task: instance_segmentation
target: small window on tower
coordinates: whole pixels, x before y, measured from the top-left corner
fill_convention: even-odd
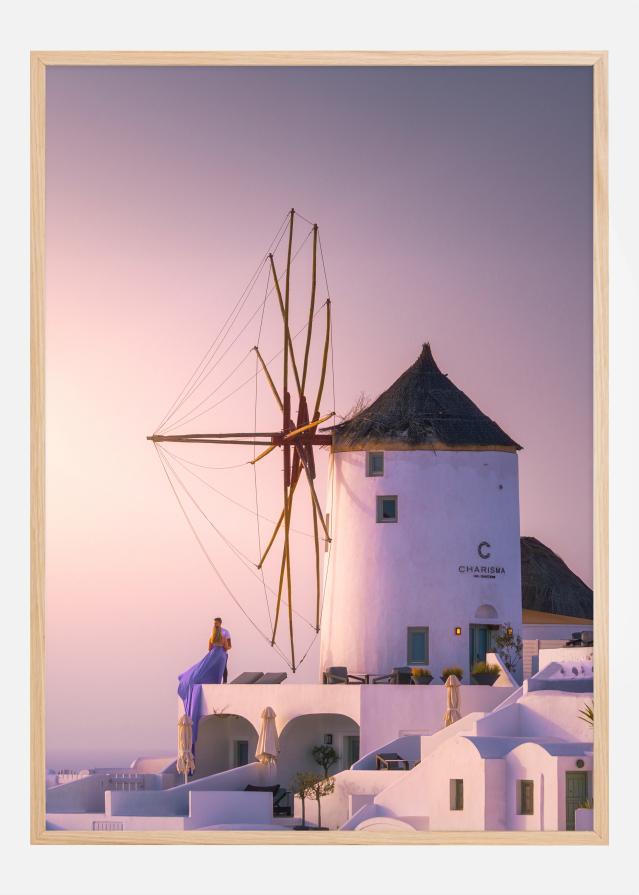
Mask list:
[[[368,452],[367,457],[366,474],[368,477],[379,476],[384,476],[384,452]]]
[[[398,500],[397,496],[377,496],[376,501],[377,516],[375,520],[379,523],[388,522],[398,522],[398,508],[397,506]]]
[[[429,660],[429,627],[409,627],[407,630],[407,665],[427,665]]]

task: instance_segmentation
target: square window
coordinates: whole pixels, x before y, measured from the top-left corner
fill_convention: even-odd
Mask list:
[[[429,631],[428,627],[411,627],[407,629],[407,665],[427,665],[429,658]]]
[[[373,476],[384,476],[384,452],[367,452],[366,459],[366,475],[370,477]]]
[[[521,815],[534,815],[534,782],[531,780],[517,780],[518,787],[517,800],[518,800],[517,813]]]
[[[398,522],[398,501],[397,496],[377,496],[376,500],[377,520],[378,523],[391,522]]]
[[[450,811],[463,811],[463,779],[450,779]]]

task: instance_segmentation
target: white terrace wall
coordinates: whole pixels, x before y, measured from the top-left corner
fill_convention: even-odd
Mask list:
[[[519,736],[545,737],[549,736],[581,742],[591,742],[593,738],[593,728],[584,721],[579,714],[586,704],[592,704],[592,694],[561,691],[540,691],[529,693],[519,700]]]
[[[398,775],[404,772],[399,771],[353,770],[347,770],[335,775],[335,792],[321,800],[321,815],[322,825],[332,829],[338,829],[350,818],[351,799],[367,797],[372,802],[373,798],[396,780]],[[318,816],[317,803],[311,800],[305,800],[305,813],[307,822],[316,824]],[[295,817],[301,817],[301,800],[295,797]]]
[[[401,736],[410,734],[431,735],[443,728],[446,708],[446,688],[441,683],[437,686],[434,681],[429,686],[392,686],[376,685],[362,687],[361,704],[361,729],[360,754],[365,754]],[[478,711],[485,712],[491,711],[513,692],[513,688],[470,685],[461,685],[460,692],[462,716]]]

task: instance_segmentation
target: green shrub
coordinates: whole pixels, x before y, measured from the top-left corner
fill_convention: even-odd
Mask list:
[[[474,664],[471,670],[471,675],[486,674],[498,674],[502,671],[499,665],[487,663],[484,661],[479,661]]]
[[[413,677],[427,677],[432,678],[432,674],[428,668],[419,666],[419,667],[411,667],[411,673]]]
[[[445,682],[448,677],[453,674],[461,681],[463,676],[463,672],[461,668],[456,666],[449,667],[445,667],[441,673],[441,677]]]

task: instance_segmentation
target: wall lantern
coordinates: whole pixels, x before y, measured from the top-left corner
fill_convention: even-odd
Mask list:
[[[512,627],[508,627],[506,630],[506,633],[508,637],[512,637],[513,633],[513,631]]]
[[[331,734],[325,734],[324,737],[324,745],[332,745],[333,741],[333,735]]]
[[[458,627],[455,627],[455,634],[456,636],[460,636],[462,632],[462,630],[460,626],[456,626]]]
[[[576,762],[576,766],[579,768],[583,768],[584,766],[584,762],[582,759],[578,759]]]

